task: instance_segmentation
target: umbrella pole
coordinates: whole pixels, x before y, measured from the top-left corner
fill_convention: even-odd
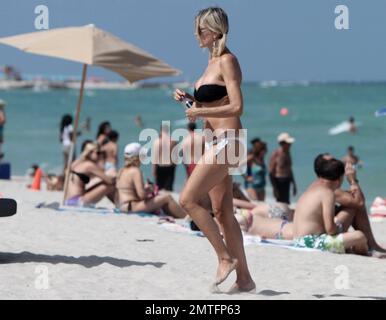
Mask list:
[[[73,132],[72,139],[72,143],[71,147],[68,161],[65,174],[64,193],[62,203],[62,205],[64,205],[67,194],[69,181],[71,162],[72,163],[73,156],[78,133],[78,127],[80,115],[81,108],[83,100],[84,86],[86,78],[87,72],[87,64],[83,64],[82,77],[80,89],[77,106],[75,119]]]

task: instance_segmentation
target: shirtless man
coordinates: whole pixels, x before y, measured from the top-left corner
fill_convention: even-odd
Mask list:
[[[341,187],[345,171],[344,164],[340,161],[332,158],[328,160],[323,159],[324,155],[320,154],[314,161],[314,168],[317,178],[300,197],[297,204],[294,217],[293,233],[296,246],[311,248],[338,253],[345,253],[346,249],[351,249],[353,253],[364,255],[368,255],[368,250],[367,239],[362,231],[345,232],[342,224],[335,217],[335,191]]]
[[[345,169],[345,175],[350,187],[350,189],[346,191],[341,188],[335,189],[335,200],[337,204],[335,211],[336,213],[336,220],[343,225],[343,230],[347,232],[351,225],[356,230],[362,231],[368,240],[368,246],[373,255],[376,256],[386,253],[386,249],[382,248],[376,241],[372,231],[366,207],[365,198],[356,176],[356,171],[351,163],[347,162]],[[325,160],[333,159],[331,155],[325,154],[323,158]]]
[[[187,174],[187,177],[189,177],[193,171],[196,165],[204,152],[204,144],[205,140],[203,135],[195,131],[196,127],[196,123],[190,122],[187,126],[189,133],[184,139],[182,143],[183,157],[183,162],[185,166]]]
[[[270,160],[269,167],[269,174],[275,198],[279,202],[290,204],[290,186],[292,182],[293,188],[293,195],[296,196],[297,192],[297,188],[292,169],[292,161],[290,153],[290,147],[296,140],[287,133],[283,133],[278,136],[278,142],[280,146],[272,155]]]
[[[114,178],[117,174],[118,154],[118,147],[117,143],[119,136],[118,132],[117,132],[113,130],[109,132],[108,137],[108,142],[101,147],[101,151],[105,153],[105,160],[104,169],[106,174],[110,176],[114,176]]]
[[[161,127],[160,137],[154,142],[153,151],[154,156],[152,160],[153,166],[153,175],[155,179],[156,184],[161,191],[163,189],[168,191],[172,191],[174,182],[176,165],[175,164],[176,159],[172,159],[172,152],[175,146],[176,146],[176,142],[171,140],[170,133],[170,127],[167,123],[163,123]]]

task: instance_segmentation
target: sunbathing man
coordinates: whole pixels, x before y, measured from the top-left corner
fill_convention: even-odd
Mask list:
[[[173,198],[171,194],[167,192],[156,194],[150,185],[145,186],[144,184],[142,172],[140,168],[141,163],[140,160],[142,149],[140,143],[131,143],[126,146],[124,151],[125,159],[125,163],[123,168],[118,173],[116,186],[118,195],[117,206],[122,212],[146,212],[153,213],[161,209],[163,209],[167,214],[177,218],[184,218],[186,213]]]
[[[385,249],[378,245],[372,232],[366,207],[365,198],[358,181],[356,177],[356,171],[351,163],[347,163],[345,169],[345,175],[347,180],[350,185],[350,190],[346,191],[340,188],[335,191],[335,200],[337,204],[335,211],[336,213],[336,220],[343,225],[343,230],[347,232],[351,225],[356,230],[362,231],[367,238],[369,250],[376,256],[380,253],[386,253]],[[332,156],[326,153],[323,158],[324,160],[328,160],[332,158]]]
[[[343,226],[339,220],[335,221],[335,201],[336,203],[335,191],[341,187],[345,171],[344,164],[340,161],[332,158],[328,160],[322,158],[325,156],[321,154],[314,160],[314,168],[317,178],[300,197],[297,204],[294,217],[294,238],[296,246],[311,248],[338,253],[344,253],[348,250],[352,250],[353,254],[368,255],[368,249],[367,240],[363,232],[358,230],[351,232],[344,232]]]

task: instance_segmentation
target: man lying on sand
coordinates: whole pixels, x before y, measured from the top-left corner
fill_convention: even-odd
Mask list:
[[[354,254],[368,255],[368,249],[367,240],[363,232],[358,230],[351,232],[344,232],[343,225],[337,220],[335,220],[335,201],[336,203],[335,191],[341,187],[345,171],[344,164],[340,161],[332,158],[328,160],[324,159],[324,155],[318,155],[314,162],[314,168],[317,178],[300,197],[297,204],[294,217],[294,238],[296,246],[301,247],[313,248],[336,253],[344,253],[351,250]]]

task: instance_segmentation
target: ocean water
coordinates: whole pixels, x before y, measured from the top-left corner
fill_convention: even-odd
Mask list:
[[[313,161],[316,155],[322,152],[329,152],[341,159],[349,145],[354,146],[364,165],[358,172],[358,178],[370,203],[376,195],[386,196],[386,118],[376,118],[373,113],[379,108],[386,105],[386,83],[299,84],[264,87],[253,83],[242,86],[245,103],[242,119],[243,126],[248,130],[248,139],[258,136],[268,142],[268,157],[277,146],[276,137],[281,132],[288,132],[296,138],[292,151],[294,170],[299,192],[303,191],[314,178]],[[63,114],[68,113],[74,114],[78,92],[74,90],[57,90],[37,92],[33,90],[16,90],[12,91],[0,91],[0,98],[7,102],[6,110],[7,120],[4,133],[5,139],[4,151],[6,155],[4,160],[11,163],[13,175],[24,175],[31,164],[38,163],[48,172],[59,172],[62,166],[61,145],[59,141],[59,123]],[[162,120],[176,121],[184,118],[184,107],[172,101],[172,88],[141,88],[127,91],[100,90],[86,91],[81,117],[82,122],[89,116],[92,120],[91,132],[80,137],[79,141],[95,138],[97,127],[100,122],[108,120],[120,134],[119,144],[121,152],[126,143],[137,141],[140,130],[134,123],[135,115],[141,115],[146,128],[158,129]],[[334,136],[328,135],[328,130],[351,116],[355,117],[356,122],[361,123],[356,134],[345,133]],[[185,180],[185,170],[179,165],[174,189],[180,190]],[[288,116],[280,116],[280,110],[285,106],[289,111]],[[144,166],[145,175],[150,176],[151,170],[150,166]],[[237,181],[242,181],[238,176]]]

